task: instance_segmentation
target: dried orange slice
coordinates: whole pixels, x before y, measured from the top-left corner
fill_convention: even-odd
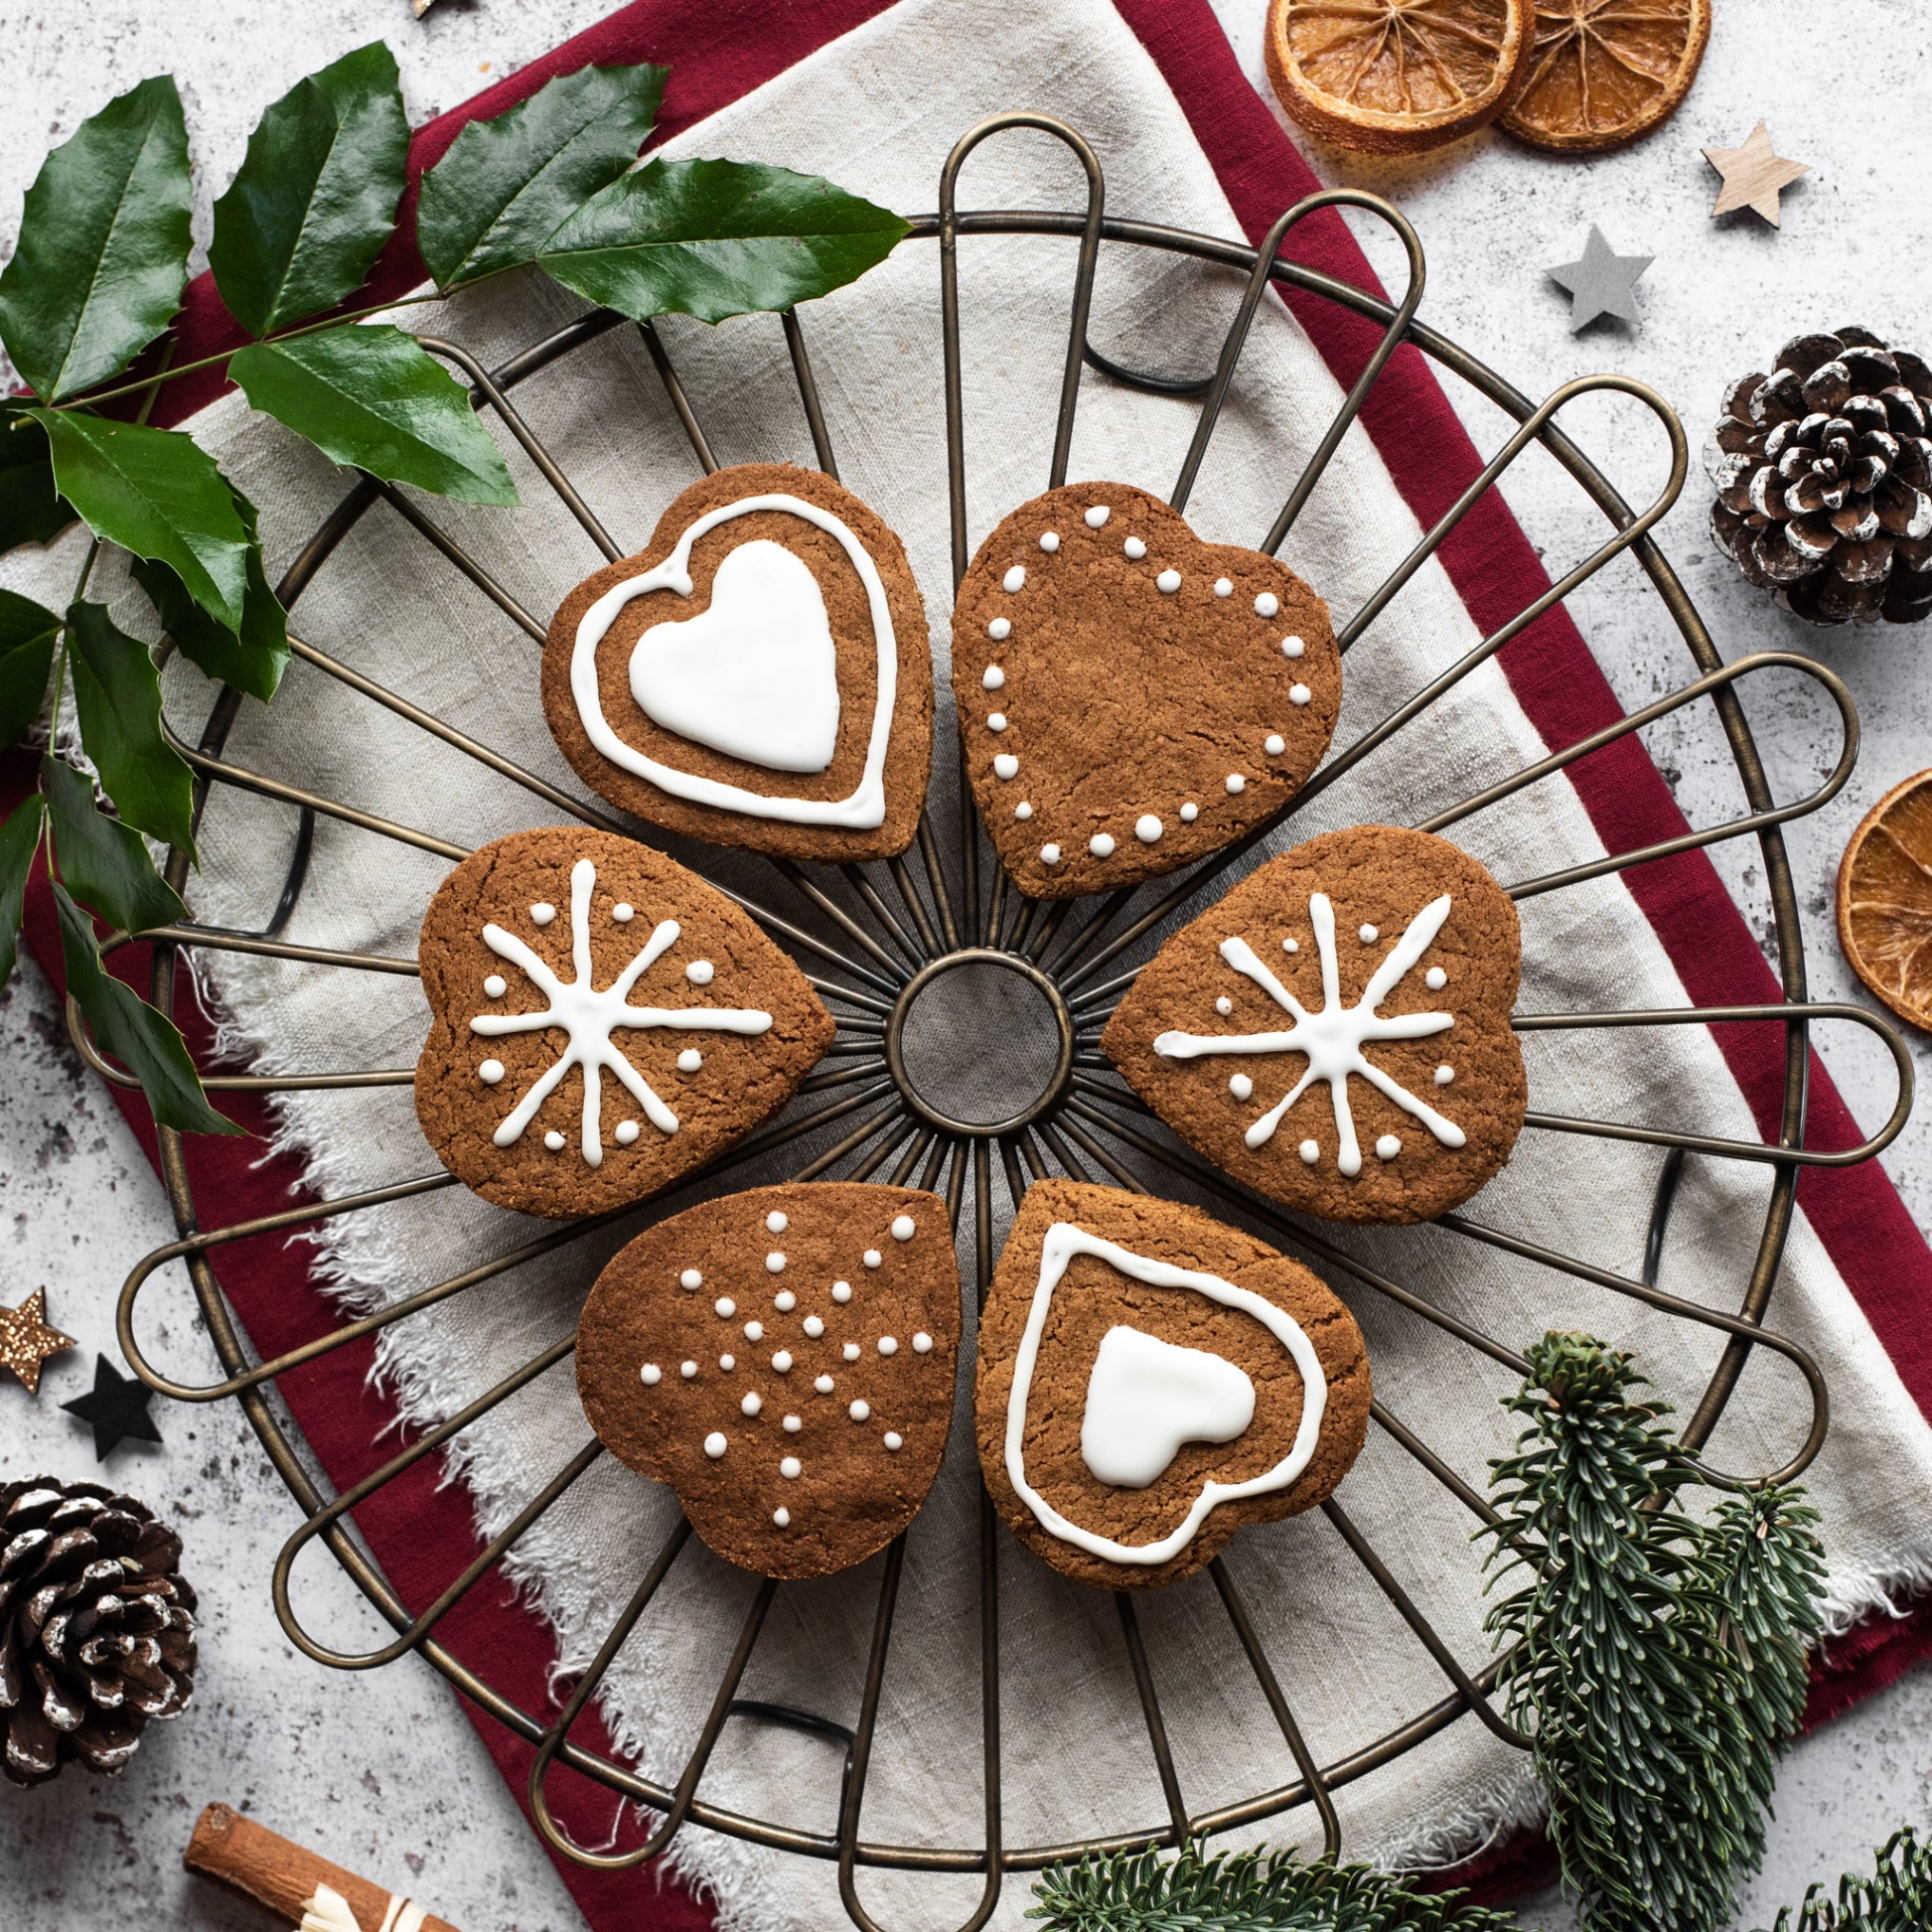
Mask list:
[[[1272,85],[1286,112],[1311,132],[1350,149],[1389,154],[1427,151],[1467,134],[1495,119],[1517,84],[1532,48],[1530,0],[1270,0],[1264,55]]]
[[[1932,1030],[1932,770],[1907,779],[1884,795],[1857,827],[1841,862],[1836,893],[1840,942],[1846,958],[1864,984],[1891,1009],[1916,1026]]]
[[[1504,130],[1539,148],[1571,153],[1602,151],[1634,141],[1674,113],[1688,92],[1705,52],[1710,25],[1709,0],[1535,0],[1534,47],[1522,85],[1499,120]]]

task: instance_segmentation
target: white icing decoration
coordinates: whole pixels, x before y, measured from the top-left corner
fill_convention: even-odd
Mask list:
[[[1431,990],[1441,990],[1447,983],[1447,973],[1441,966],[1435,966],[1428,969],[1424,976],[1424,983]]]
[[[618,1121],[613,1136],[617,1144],[627,1146],[635,1143],[640,1136],[641,1129],[637,1121],[630,1119]]]
[[[903,1444],[903,1438],[897,1431],[886,1431],[882,1439],[883,1445],[887,1450],[896,1452]]]
[[[653,569],[620,583],[595,601],[578,624],[571,663],[571,689],[579,717],[596,751],[607,760],[681,799],[782,821],[869,828],[883,824],[886,809],[883,772],[897,692],[897,648],[887,594],[876,565],[850,529],[829,512],[790,495],[764,495],[741,500],[702,515],[683,531],[670,555]],[[688,567],[692,544],[711,529],[739,517],[767,510],[794,515],[838,540],[866,590],[877,658],[877,697],[865,761],[857,789],[840,801],[812,801],[769,796],[666,766],[619,739],[604,716],[597,682],[596,650],[622,608],[635,597],[664,589],[688,598],[693,588]]]
[[[845,1343],[841,1350],[842,1359],[848,1362],[856,1362],[860,1357],[860,1347],[855,1343]]]
[[[1008,721],[1002,712],[994,712],[989,714],[986,721],[988,729],[996,733],[1006,731]]]
[[[507,980],[500,974],[494,973],[487,975],[483,983],[486,996],[493,999],[502,997],[507,990]]]
[[[1005,682],[1005,674],[1003,669],[997,665],[987,666],[982,675],[982,687],[988,690],[996,690],[1002,688]]]
[[[764,1331],[762,1323],[755,1319],[744,1324],[743,1332],[748,1340],[755,1343],[763,1339]]]
[[[1181,574],[1171,567],[1160,572],[1156,579],[1156,587],[1161,593],[1171,595],[1178,591],[1181,583]]]
[[[1225,1443],[1242,1436],[1253,1420],[1256,1397],[1252,1380],[1239,1366],[1212,1352],[1174,1345],[1126,1325],[1115,1325],[1104,1336],[1090,1373],[1080,1440],[1083,1461],[1097,1480],[1119,1488],[1144,1489],[1158,1479],[1186,1441]]]
[[[1115,841],[1110,834],[1103,832],[1094,835],[1089,842],[1089,850],[1095,857],[1104,859],[1112,856],[1115,848]]]
[[[642,1366],[640,1373],[641,1380],[645,1386],[656,1387],[662,1379],[662,1371],[657,1364],[647,1363]]]
[[[784,1529],[789,1527],[792,1519],[788,1509],[782,1506],[774,1511],[772,1520],[777,1528]]]
[[[767,1254],[765,1264],[768,1271],[772,1273],[778,1273],[783,1272],[787,1264],[787,1257],[781,1252],[775,1251]]]
[[[1396,1134],[1386,1134],[1379,1137],[1375,1144],[1375,1152],[1379,1158],[1386,1161],[1394,1159],[1400,1152],[1402,1147],[1401,1139]]]
[[[1215,1002],[1216,1011],[1225,1017],[1233,1013],[1233,1002],[1230,997],[1223,995],[1218,997]]]
[[[1147,814],[1142,816],[1136,820],[1134,828],[1136,837],[1144,843],[1152,844],[1160,838],[1164,829],[1162,822],[1155,815]]]
[[[1059,550],[1061,540],[1057,532],[1048,531],[1043,533],[1039,540],[1039,546],[1041,550],[1049,554],[1055,553]]]
[[[1310,687],[1298,682],[1290,686],[1289,695],[1290,702],[1298,706],[1305,706],[1311,701],[1312,693]]]
[[[759,538],[732,549],[716,568],[707,609],[686,619],[661,622],[644,631],[629,657],[629,688],[641,708],[659,725],[682,738],[777,772],[808,774],[825,771],[836,749],[840,711],[835,646],[818,580],[804,559],[774,541]]]
[[[1229,1089],[1232,1095],[1237,1101],[1246,1102],[1252,1097],[1253,1089],[1252,1079],[1248,1075],[1237,1073],[1230,1078]]]
[[[802,1473],[802,1464],[797,1457],[787,1456],[780,1462],[780,1473],[786,1480],[796,1480]]]
[[[729,1373],[735,1369],[735,1357],[729,1354],[724,1354],[719,1357],[719,1370]]]
[[[1011,633],[1011,621],[1003,617],[999,617],[990,621],[987,627],[987,634],[990,639],[996,642],[1004,641]]]
[[[676,1066],[679,1072],[688,1075],[698,1072],[702,1065],[702,1055],[696,1048],[688,1048],[681,1051],[677,1057]]]
[[[834,1388],[833,1379],[828,1375],[822,1374],[816,1379],[814,1386],[817,1392],[822,1394],[831,1394]]]
[[[1298,954],[1298,941],[1290,937],[1281,941],[1284,952],[1290,955]]]
[[[831,1297],[835,1303],[842,1304],[849,1302],[852,1297],[852,1289],[848,1281],[835,1280],[831,1290]]]
[[[911,1241],[916,1233],[916,1224],[910,1215],[901,1215],[894,1218],[890,1226],[890,1232],[894,1240],[902,1243]]]
[[[1033,812],[1031,802],[1022,802],[1014,808],[1014,817],[1022,821],[1031,818]]]
[[[1245,791],[1246,779],[1240,774],[1230,774],[1225,782],[1225,789],[1230,795],[1238,796]]]
[[[1026,580],[1026,573],[1024,567],[1017,564],[1008,569],[1002,580],[1002,588],[1009,594],[1016,593],[1022,589]]]
[[[506,1070],[502,1062],[493,1058],[482,1062],[478,1068],[478,1077],[487,1085],[496,1085],[505,1078]]]
[[[1278,1491],[1294,1483],[1313,1455],[1325,1411],[1327,1387],[1317,1354],[1299,1324],[1261,1295],[1221,1278],[1144,1258],[1063,1221],[1050,1227],[1042,1247],[1040,1275],[1015,1361],[1006,1418],[1004,1461],[1012,1487],[1049,1534],[1107,1561],[1156,1566],[1185,1549],[1211,1511],[1221,1503]],[[1155,1287],[1189,1288],[1259,1319],[1288,1351],[1303,1382],[1303,1400],[1295,1439],[1287,1455],[1265,1472],[1237,1484],[1206,1480],[1181,1524],[1160,1541],[1130,1547],[1081,1528],[1055,1510],[1028,1482],[1022,1457],[1027,1402],[1051,1300],[1074,1256],[1082,1254],[1096,1257],[1130,1278]]]
[[[726,1436],[721,1432],[715,1431],[706,1436],[703,1443],[704,1452],[710,1459],[719,1459],[725,1454],[728,1445]]]
[[[1285,749],[1285,739],[1278,734],[1270,734],[1264,741],[1264,751],[1269,756],[1281,756]]]
[[[1305,648],[1304,641],[1297,635],[1289,635],[1282,640],[1281,647],[1283,655],[1290,659],[1300,659],[1304,654]]]
[[[934,1345],[933,1339],[930,1334],[921,1331],[915,1333],[912,1339],[912,1345],[914,1352],[922,1355],[930,1352]]]
[[[1264,618],[1272,618],[1278,613],[1279,603],[1276,596],[1269,592],[1263,592],[1255,600],[1254,608],[1257,614]]]
[[[1375,1010],[1417,962],[1450,915],[1451,896],[1440,895],[1417,914],[1377,968],[1355,1006],[1342,1005],[1333,907],[1325,893],[1311,894],[1308,907],[1317,942],[1324,1004],[1316,1013],[1306,1011],[1241,937],[1225,939],[1218,950],[1229,966],[1261,986],[1295,1022],[1287,1031],[1219,1037],[1167,1032],[1154,1039],[1154,1052],[1169,1059],[1192,1059],[1225,1053],[1266,1055],[1292,1052],[1307,1056],[1307,1068],[1282,1101],[1246,1130],[1245,1142],[1252,1150],[1265,1145],[1289,1109],[1313,1081],[1328,1083],[1339,1139],[1337,1168],[1352,1179],[1363,1166],[1347,1096],[1348,1078],[1358,1075],[1425,1125],[1441,1144],[1458,1149],[1466,1143],[1464,1131],[1410,1093],[1366,1058],[1363,1049],[1372,1042],[1423,1038],[1451,1028],[1453,1015],[1436,1012],[1382,1016]]]
[[[1232,595],[1234,587],[1232,581],[1224,577],[1216,580],[1213,586],[1214,593],[1217,598],[1226,599]]]
[[[786,1414],[783,1419],[783,1427],[788,1432],[796,1433],[801,1431],[803,1426],[802,1418],[796,1414]]]
[[[775,1371],[782,1374],[789,1373],[793,1365],[793,1358],[788,1351],[781,1350],[772,1357],[772,1365]]]
[[[629,924],[635,917],[635,908],[627,902],[617,902],[612,909],[612,919],[618,923],[623,924]]]
[[[881,1266],[883,1258],[880,1251],[873,1249],[869,1249],[864,1252],[862,1259],[864,1266],[868,1269],[876,1269]]]
[[[895,1354],[898,1348],[897,1340],[892,1336],[886,1335],[879,1338],[876,1346],[879,1354],[883,1357],[889,1357]]]
[[[686,1289],[695,1289],[702,1285],[703,1278],[701,1272],[694,1268],[685,1268],[680,1275],[680,1285]]]
[[[822,1319],[817,1315],[811,1315],[806,1318],[803,1324],[804,1331],[808,1338],[817,1339],[823,1335],[824,1325]]]
[[[1041,847],[1039,856],[1042,862],[1049,866],[1057,865],[1060,861],[1061,855],[1060,848],[1057,843],[1049,842]]]
[[[762,1410],[762,1398],[755,1392],[750,1392],[743,1398],[740,1407],[743,1413],[748,1416],[756,1416]]]
[[[1181,805],[1179,816],[1184,823],[1193,823],[1199,817],[1199,806],[1191,801]]]
[[[752,1009],[639,1007],[628,1004],[629,993],[646,971],[680,936],[676,921],[666,919],[607,990],[594,989],[588,913],[597,870],[587,857],[575,862],[571,875],[572,956],[576,978],[566,983],[520,939],[491,922],[483,928],[483,939],[493,952],[519,966],[550,1004],[535,1013],[477,1015],[470,1022],[472,1032],[489,1037],[534,1032],[553,1026],[565,1029],[568,1044],[495,1131],[493,1144],[506,1148],[520,1139],[538,1110],[572,1067],[581,1068],[584,1089],[581,1133],[582,1156],[593,1169],[601,1165],[601,1073],[608,1068],[635,1097],[654,1125],[667,1135],[677,1131],[678,1120],[613,1042],[616,1028],[724,1031],[749,1036],[763,1034],[774,1024],[771,1014]]]
[[[1454,1069],[1446,1063],[1437,1067],[1434,1074],[1434,1083],[1439,1086],[1445,1086],[1452,1083],[1454,1076]]]
[[[993,761],[995,776],[1003,781],[1008,781],[1017,776],[1019,767],[1017,757],[1011,754],[998,754]]]
[[[1088,527],[1098,530],[1105,525],[1111,514],[1109,507],[1103,506],[1089,507],[1085,514],[1084,520]]]
[[[702,986],[710,984],[715,976],[715,967],[709,960],[698,959],[688,964],[685,969],[685,976],[692,985]]]
[[[1358,936],[1361,941],[1366,944],[1375,942],[1379,937],[1379,928],[1372,924],[1365,923],[1359,928]]]
[[[735,1315],[736,1309],[735,1301],[728,1297],[720,1297],[714,1303],[714,1311],[721,1318],[729,1318]]]
[[[552,1152],[560,1152],[566,1143],[563,1135],[559,1130],[552,1129],[545,1132],[543,1138],[543,1143],[546,1149]]]
[[[779,1292],[774,1298],[774,1305],[779,1313],[790,1313],[796,1308],[796,1297],[791,1290],[787,1289]]]
[[[540,927],[546,926],[552,922],[556,915],[556,908],[548,902],[539,902],[530,906],[529,913],[533,923]]]
[[[870,1414],[869,1404],[862,1399],[853,1401],[847,1409],[851,1419],[862,1422],[868,1419]]]
[[[680,1374],[682,1378],[687,1380],[694,1379],[699,1371],[695,1360],[687,1360],[680,1365]]]
[[[1123,552],[1131,560],[1137,561],[1143,559],[1146,553],[1146,543],[1137,537],[1129,536],[1123,541]]]

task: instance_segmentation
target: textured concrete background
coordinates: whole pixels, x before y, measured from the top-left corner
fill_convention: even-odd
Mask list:
[[[1586,371],[1615,370],[1652,382],[1684,414],[1696,453],[1722,387],[1798,331],[1856,320],[1926,350],[1932,339],[1932,23],[1914,0],[1836,0],[1827,34],[1809,0],[1720,0],[1709,53],[1686,110],[1639,148],[1589,162],[1552,160],[1481,135],[1438,156],[1378,165],[1301,143],[1322,181],[1389,194],[1415,223],[1431,255],[1423,318],[1474,349],[1532,396]],[[18,1932],[260,1925],[260,1915],[183,1877],[178,1858],[202,1804],[222,1798],[380,1881],[414,1892],[469,1932],[565,1932],[582,1924],[441,1680],[411,1659],[372,1677],[330,1675],[291,1652],[267,1604],[267,1572],[297,1518],[236,1410],[162,1410],[163,1446],[121,1448],[106,1472],[181,1526],[204,1604],[202,1689],[187,1718],[153,1730],[127,1775],[112,1784],[74,1774],[34,1794],[0,1786],[0,1899]],[[427,119],[608,11],[607,0],[445,0],[418,26],[401,0],[327,0],[221,10],[182,0],[106,0],[90,9],[0,0],[11,78],[0,128],[0,253],[10,248],[20,199],[44,152],[114,93],[159,71],[181,78],[200,177],[198,237],[261,107],[301,74],[379,34],[396,50],[412,120]],[[28,963],[0,1003],[0,1302],[48,1285],[54,1320],[83,1344],[49,1367],[37,1404],[10,1382],[0,1393],[0,1472],[93,1473],[87,1435],[57,1407],[90,1385],[94,1348],[112,1349],[112,1297],[131,1263],[173,1234],[157,1182],[114,1111],[70,1052],[47,984]],[[1860,706],[1865,749],[1847,793],[1789,833],[1807,924],[1812,988],[1822,998],[1860,997],[1831,935],[1831,881],[1846,835],[1880,791],[1929,762],[1925,640],[1889,631],[1818,634],[1772,610],[1710,546],[1697,471],[1660,534],[1727,657],[1771,646],[1809,652],[1847,677]],[[1739,1925],[1758,1926],[1811,1881],[1859,1864],[1896,1824],[1932,1822],[1932,1674],[1909,1681],[1798,1747],[1784,1767],[1766,1873],[1746,1889]],[[1689,661],[1633,566],[1613,565],[1570,603],[1626,704],[1648,702],[1689,675]],[[1748,692],[1750,714],[1782,797],[1798,797],[1837,756],[1836,718],[1813,690],[1783,676]],[[1747,214],[1710,221],[1715,182],[1697,148],[1737,144],[1762,115],[1781,153],[1812,163],[1776,233]],[[1640,330],[1604,321],[1574,339],[1546,267],[1575,257],[1593,221],[1620,252],[1658,256],[1639,288]],[[1692,820],[1712,825],[1738,811],[1737,785],[1706,712],[1685,712],[1649,736]],[[1602,525],[1554,467],[1533,454],[1511,484],[1511,501],[1558,572],[1602,539]],[[1632,501],[1643,501],[1665,473],[1657,430],[1632,404],[1585,400],[1567,418]],[[1884,1067],[1863,1045],[1825,1038],[1825,1055],[1867,1126],[1890,1107]],[[1918,1119],[1884,1159],[1922,1225],[1932,1225],[1927,1124]],[[1243,63],[1265,94],[1260,53],[1263,0],[1214,0]],[[1754,847],[1733,846],[1717,859],[1760,933],[1769,931]],[[340,1626],[351,1596],[316,1565],[307,1600],[320,1627]],[[1368,221],[1356,223],[1381,273],[1400,280],[1400,251]],[[1525,1904],[1523,1923],[1567,1932],[1568,1911],[1551,1897]],[[1464,411],[1479,445],[1496,447],[1503,420],[1473,397]],[[912,183],[902,205],[924,209],[933,187]]]

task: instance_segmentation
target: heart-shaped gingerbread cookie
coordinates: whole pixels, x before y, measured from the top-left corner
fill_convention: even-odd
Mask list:
[[[684,490],[667,509],[646,550],[595,572],[566,597],[548,628],[541,681],[545,717],[562,752],[582,778],[611,803],[669,829],[794,859],[856,860],[902,853],[913,838],[928,783],[933,695],[930,645],[923,603],[898,537],[864,503],[820,472],[782,465],[746,465],[719,471]]]
[[[1321,835],[1267,863],[1165,944],[1113,1014],[1102,1043],[1118,1070],[1169,1124],[1235,1177],[1290,1206],[1338,1221],[1400,1223],[1430,1219],[1466,1201],[1507,1162],[1528,1108],[1525,1069],[1510,1019],[1520,976],[1520,931],[1514,904],[1479,863],[1443,839],[1413,830],[1367,826]]]
[[[1366,1435],[1372,1382],[1362,1334],[1345,1307],[1309,1269],[1197,1210],[1112,1188],[1049,1179],[1028,1189],[998,1263],[980,1318],[975,1424],[988,1495],[1020,1541],[1065,1574],[1105,1588],[1145,1587],[1175,1581],[1207,1563],[1243,1524],[1275,1520],[1324,1502],[1350,1467]]]
[[[554,827],[514,834],[485,846],[458,865],[431,899],[418,944],[422,983],[434,1017],[414,1077],[417,1117],[443,1163],[474,1191],[503,1206],[556,1218],[597,1212],[654,1194],[722,1150],[784,1105],[831,1042],[836,1027],[795,965],[734,905],[683,866],[640,843],[590,828]]]
[[[579,1393],[595,1432],[626,1465],[674,1488],[698,1536],[724,1560],[775,1577],[830,1575],[873,1555],[912,1521],[937,1476],[950,1426],[960,1327],[960,1287],[950,1221],[940,1198],[917,1190],[857,1183],[809,1183],[758,1189],[702,1204],[651,1228],[618,1253],[601,1273],[583,1310],[575,1353]]]
[[[953,674],[969,782],[996,852],[1020,891],[1037,898],[1063,898],[1128,886],[1208,854],[1247,832],[1285,803],[1321,762],[1342,702],[1341,666],[1324,603],[1286,565],[1253,550],[1202,542],[1179,514],[1141,489],[1090,482],[1054,490],[1013,512],[985,538],[960,587],[954,614]]]

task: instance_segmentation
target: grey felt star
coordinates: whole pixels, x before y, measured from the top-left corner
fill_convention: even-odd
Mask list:
[[[1655,259],[1651,256],[1616,255],[1598,228],[1592,225],[1581,259],[1548,269],[1549,276],[1571,297],[1570,332],[1574,334],[1601,315],[1609,314],[1635,326],[1640,320],[1634,298],[1634,285]]]

